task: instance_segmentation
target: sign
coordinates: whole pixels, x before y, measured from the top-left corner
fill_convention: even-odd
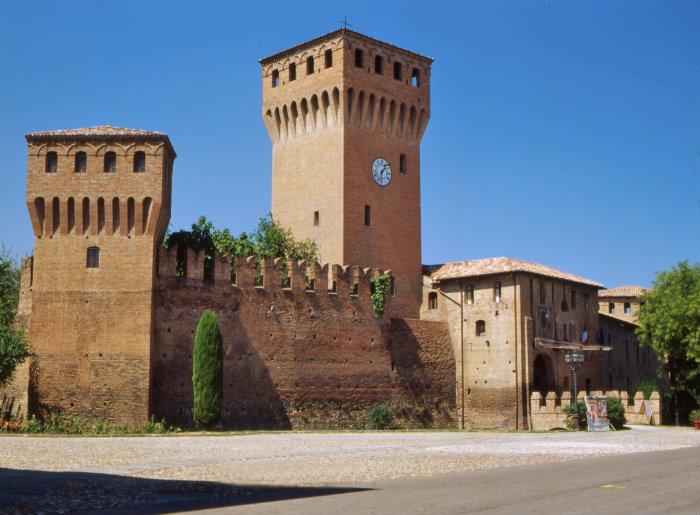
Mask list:
[[[588,431],[609,431],[608,410],[606,397],[598,396],[586,396],[585,399],[587,424]]]

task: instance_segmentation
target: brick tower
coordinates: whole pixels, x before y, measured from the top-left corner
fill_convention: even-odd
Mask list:
[[[282,225],[291,229],[295,237],[317,241],[321,261],[391,269],[396,280],[392,313],[417,317],[421,299],[420,158],[420,142],[430,115],[430,70],[432,59],[347,29],[340,29],[261,60],[263,87],[263,118],[273,145],[272,214]]]
[[[175,153],[166,134],[105,126],[85,129],[32,133],[27,135],[28,149],[27,202],[35,237],[31,282],[32,309],[29,340],[36,355],[32,369],[34,408],[40,412],[59,410],[69,414],[111,420],[144,421],[150,414],[149,395],[153,325],[153,298],[157,249],[169,221],[172,167]]]

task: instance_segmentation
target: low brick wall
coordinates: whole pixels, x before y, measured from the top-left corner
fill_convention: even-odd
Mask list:
[[[566,415],[563,410],[571,404],[571,394],[567,391],[558,396],[554,392],[550,392],[543,398],[539,392],[532,392],[531,397],[531,418],[533,430],[546,430],[566,427]],[[657,425],[661,423],[661,398],[659,393],[655,391],[651,395],[649,402],[651,413],[647,412],[644,395],[640,392],[630,399],[627,392],[614,390],[605,392],[597,391],[590,392],[594,396],[607,396],[620,399],[626,411],[627,423],[641,425]],[[586,392],[579,392],[578,399],[583,400]]]

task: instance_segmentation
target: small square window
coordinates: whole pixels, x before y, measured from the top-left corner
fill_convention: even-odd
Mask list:
[[[104,173],[116,173],[116,156],[115,152],[106,152],[104,159]]]
[[[87,249],[87,253],[86,268],[99,268],[100,260],[100,251],[98,247],[90,247]]]
[[[146,168],[146,157],[144,151],[139,151],[134,154],[133,169],[134,173],[141,173],[145,172]]]
[[[87,160],[85,152],[77,152],[75,156],[75,162],[74,171],[77,173],[86,173],[86,166]]]
[[[57,173],[57,164],[58,158],[57,153],[52,151],[47,153],[46,157],[45,168],[45,173]]]

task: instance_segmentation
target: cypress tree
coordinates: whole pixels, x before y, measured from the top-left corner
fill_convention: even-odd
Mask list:
[[[223,394],[223,361],[222,338],[217,317],[212,311],[206,310],[202,315],[198,324],[195,336],[193,358],[193,377],[194,402],[193,415],[194,421],[197,426],[209,426],[219,421]]]

